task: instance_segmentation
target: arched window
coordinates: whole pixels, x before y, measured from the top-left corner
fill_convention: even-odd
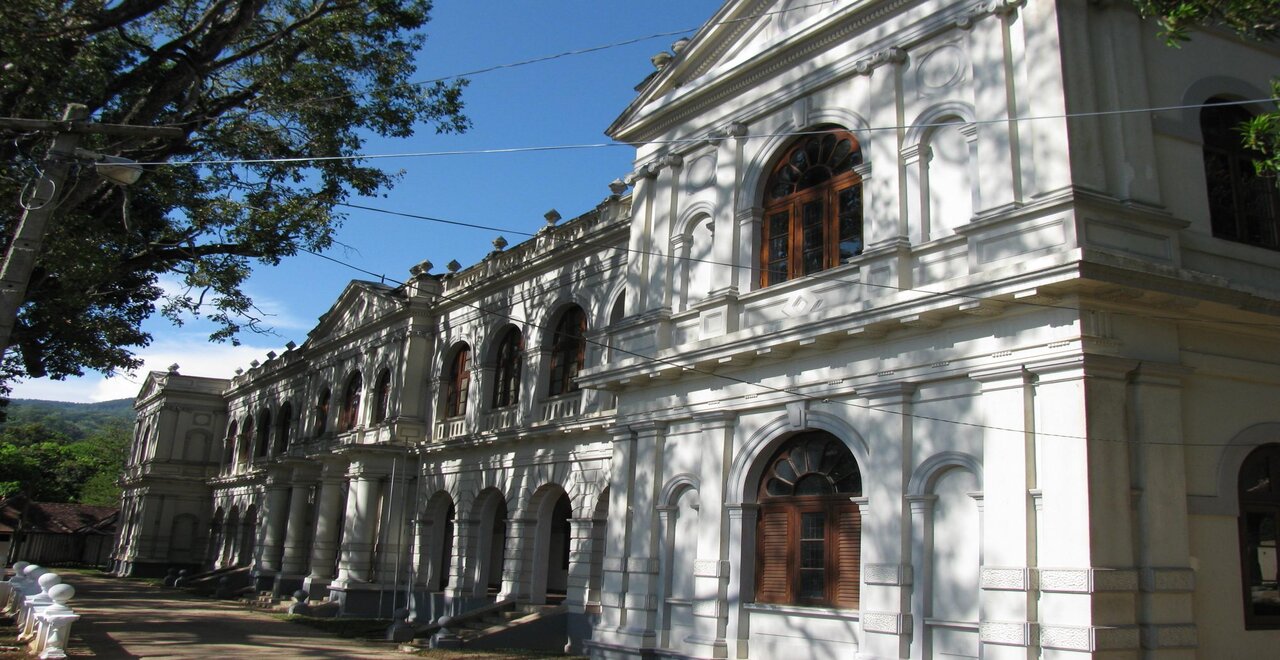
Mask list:
[[[315,409],[315,436],[319,436],[325,433],[329,415],[331,392],[329,388],[325,386],[320,393],[317,399],[317,403]]]
[[[344,393],[339,423],[339,432],[349,431],[355,428],[358,424],[363,381],[360,372],[355,372],[349,379]]]
[[[273,454],[278,455],[282,454],[288,449],[293,414],[291,403],[285,402],[281,407],[279,413],[279,418],[277,422],[277,433],[275,441]]]
[[[850,499],[862,494],[861,475],[853,455],[839,439],[823,431],[808,431],[791,438],[770,459],[759,483],[758,498],[756,602],[824,606],[853,609],[859,606],[860,512]]]
[[[252,449],[251,445],[254,426],[252,416],[246,416],[241,427],[241,435],[238,444],[237,463],[245,463],[249,461]]]
[[[495,379],[491,404],[493,408],[500,408],[517,404],[519,399],[520,380],[523,358],[523,336],[518,328],[510,327],[503,335],[497,349],[495,364]]]
[[[456,417],[465,414],[469,387],[470,373],[469,347],[464,344],[457,349],[450,366],[445,402],[445,417]]]
[[[760,259],[760,286],[765,287],[833,267],[863,251],[861,179],[852,169],[862,162],[860,146],[855,137],[847,131],[834,129],[828,132],[801,137],[778,161],[767,180],[764,197],[764,225],[761,232]]]
[[[255,435],[255,443],[254,454],[255,458],[260,457],[265,457],[268,451],[271,425],[271,415],[269,410],[263,410],[259,417]]]
[[[1280,251],[1280,192],[1274,179],[1258,176],[1252,162],[1260,154],[1244,148],[1240,127],[1253,116],[1238,105],[1205,105],[1200,114],[1206,182],[1212,231],[1215,237]],[[1222,103],[1226,99],[1214,98],[1207,103]]]
[[[380,423],[386,420],[389,415],[391,380],[391,374],[390,369],[384,368],[379,374],[375,387],[375,407],[373,413],[374,419],[374,423]]]
[[[1267,444],[1256,449],[1247,456],[1240,470],[1238,483],[1240,544],[1245,615],[1245,624],[1248,629],[1280,629],[1280,587],[1276,584],[1280,574],[1280,556],[1277,543],[1277,531],[1280,526],[1280,444]]]
[[[550,375],[548,396],[552,397],[577,391],[578,387],[574,379],[584,364],[585,352],[586,315],[580,307],[574,306],[564,312],[556,326],[552,337]]]
[[[224,466],[229,466],[233,463],[235,455],[235,448],[238,430],[238,423],[233,418],[230,422],[225,440],[223,459]]]

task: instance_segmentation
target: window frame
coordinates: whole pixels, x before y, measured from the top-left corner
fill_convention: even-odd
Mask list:
[[[453,418],[465,415],[470,381],[470,347],[464,344],[456,349],[451,359],[445,391],[444,410],[446,418]]]
[[[587,318],[585,311],[579,306],[573,305],[561,314],[552,336],[550,355],[548,390],[546,394],[548,398],[571,394],[580,390],[574,378],[585,365]],[[576,330],[569,327],[577,318]]]
[[[1276,607],[1275,614],[1261,614],[1256,612],[1252,595],[1251,550],[1253,546],[1248,523],[1250,514],[1270,515],[1272,519],[1272,561],[1276,563],[1271,568],[1277,579],[1273,590],[1280,591],[1280,550],[1277,546],[1276,532],[1280,529],[1280,444],[1270,443],[1261,445],[1250,452],[1243,462],[1237,475],[1237,499],[1239,507],[1238,532],[1242,602],[1245,630],[1271,630],[1280,629],[1280,603]],[[1262,461],[1270,485],[1269,492],[1262,494],[1251,493],[1246,486],[1245,479],[1247,474],[1260,472],[1256,465]],[[1262,580],[1262,566],[1258,564],[1258,580]]]
[[[763,209],[758,247],[758,286],[764,288],[836,267],[847,259],[862,253],[864,246],[864,208],[861,177],[854,167],[862,162],[860,142],[847,130],[831,128],[825,132],[804,136],[792,143],[776,161],[766,181],[762,205]],[[848,170],[835,173],[819,180],[805,183],[795,182],[796,189],[784,196],[769,198],[779,185],[794,185],[783,180],[793,163],[795,153],[806,150],[811,143],[822,140],[828,136],[834,137],[836,145],[843,140],[851,141],[851,164]],[[804,213],[807,207],[815,203],[821,203],[821,263],[814,269],[807,269],[805,259],[805,230]],[[856,231],[849,239],[857,243],[856,250],[846,258],[841,255],[842,240],[840,198],[847,191],[857,196]],[[782,260],[775,258],[774,239],[785,237],[786,253]],[[775,229],[774,219],[784,215],[786,226]],[[781,273],[771,267],[778,263],[785,263]]]
[[[379,373],[375,386],[374,398],[373,423],[378,424],[386,421],[390,413],[391,372],[389,368],[383,368]]]
[[[342,433],[351,431],[357,428],[360,420],[360,408],[363,391],[363,379],[361,371],[356,371],[348,378],[344,393],[338,424],[338,432]]]
[[[524,356],[524,338],[519,328],[509,327],[503,334],[496,348],[494,367],[494,381],[490,405],[494,410],[519,404],[520,386]]]
[[[325,386],[318,395],[314,413],[315,415],[315,436],[321,436],[326,432],[331,402],[332,392],[330,387]]]
[[[848,448],[836,437],[823,431],[807,431],[793,436],[772,454],[761,477],[757,493],[755,602],[764,604],[847,609],[858,609],[860,605],[861,510],[851,499],[862,495],[861,471]],[[847,474],[837,479],[834,472],[824,473],[814,470],[796,476],[796,483],[812,475],[824,476],[832,486],[833,492],[809,495],[770,495],[765,486],[774,475],[777,464],[797,449],[809,446],[816,441],[825,442],[824,449],[834,443],[842,454],[836,467],[851,464],[857,474],[856,488],[841,491],[838,484],[851,475]],[[805,595],[802,560],[804,544],[816,540],[802,538],[804,515],[818,513],[823,521],[822,552],[823,587],[821,596]]]
[[[1199,113],[1206,191],[1211,233],[1216,238],[1267,249],[1280,251],[1280,191],[1273,180],[1257,175],[1252,161],[1262,154],[1245,148],[1238,127],[1256,115],[1238,105],[1223,105],[1231,101],[1220,96],[1206,101]],[[1251,209],[1250,205],[1269,207],[1264,209]],[[1256,211],[1258,217],[1250,217],[1250,211]]]
[[[254,446],[252,455],[254,459],[262,458],[268,456],[270,449],[270,438],[272,426],[272,416],[270,410],[264,408],[258,415],[256,419],[256,427],[254,433]]]
[[[275,449],[274,454],[279,455],[287,450],[291,440],[292,404],[286,400],[280,407],[276,424],[276,437],[273,445]]]

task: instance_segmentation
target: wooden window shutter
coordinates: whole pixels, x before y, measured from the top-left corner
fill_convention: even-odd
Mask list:
[[[833,527],[836,558],[835,564],[838,572],[834,586],[834,606],[846,609],[855,609],[859,608],[861,520],[859,508],[851,503],[840,505],[834,512],[835,519]]]
[[[757,579],[756,602],[787,603],[790,599],[788,560],[789,556],[788,510],[762,508],[757,535],[758,540]]]

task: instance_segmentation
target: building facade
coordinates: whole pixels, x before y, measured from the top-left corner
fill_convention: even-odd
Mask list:
[[[1208,30],[1169,50],[1126,4],[1084,1],[732,0],[692,38],[653,58],[656,70],[607,133],[636,147],[635,169],[592,211],[561,224],[554,213],[537,237],[441,275],[424,262],[399,286],[354,281],[304,341],[227,380],[154,372],[140,395],[138,443],[128,472],[116,566],[119,572],[248,566],[261,588],[307,589],[355,614],[409,605],[421,622],[499,600],[564,603],[571,616],[568,645],[596,657],[776,658],[803,646],[818,658],[1254,658],[1280,643],[1276,535],[1280,504],[1280,199],[1274,182],[1255,177],[1231,127],[1259,109],[1280,51]]]

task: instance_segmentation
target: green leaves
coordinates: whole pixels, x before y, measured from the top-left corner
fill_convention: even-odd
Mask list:
[[[1160,34],[1168,45],[1176,47],[1182,42],[1189,40],[1191,28],[1199,26],[1214,26],[1227,29],[1243,37],[1258,41],[1272,41],[1280,39],[1280,4],[1275,0],[1131,0],[1145,18],[1155,19],[1160,27]],[[1259,154],[1254,163],[1259,175],[1274,177],[1280,175],[1280,79],[1272,79],[1272,99],[1278,110],[1260,114],[1240,128],[1245,145]]]
[[[1190,31],[1193,27],[1210,25],[1224,27],[1247,38],[1260,41],[1269,41],[1280,37],[1280,6],[1273,0],[1193,0],[1187,1],[1165,0],[1132,0],[1144,17],[1156,19],[1161,27],[1161,35],[1171,45],[1188,40]]]
[[[254,327],[251,302],[240,287],[254,266],[276,264],[300,250],[326,250],[343,216],[333,209],[352,194],[376,195],[393,185],[395,176],[355,160],[244,163],[231,161],[358,155],[368,135],[405,137],[426,124],[441,133],[467,130],[461,95],[465,81],[411,85],[416,51],[422,46],[430,3],[426,0],[128,0],[106,3],[71,0],[8,0],[0,4],[0,23],[13,28],[0,31],[0,116],[54,118],[71,101],[88,104],[96,122],[183,128],[186,138],[86,136],[84,148],[145,162],[184,160],[218,161],[203,166],[150,166],[141,181],[127,190],[102,182],[86,167],[72,174],[12,339],[19,349],[6,364],[19,375],[63,377],[90,369],[107,372],[137,366],[132,352],[151,340],[138,326],[158,305],[173,319],[199,313],[219,325],[211,338],[232,341],[243,327]],[[0,133],[0,195],[13,201],[35,176],[51,135]],[[177,273],[185,288],[165,299],[157,283],[162,273]],[[18,216],[16,205],[0,205],[0,223],[8,236]]]

